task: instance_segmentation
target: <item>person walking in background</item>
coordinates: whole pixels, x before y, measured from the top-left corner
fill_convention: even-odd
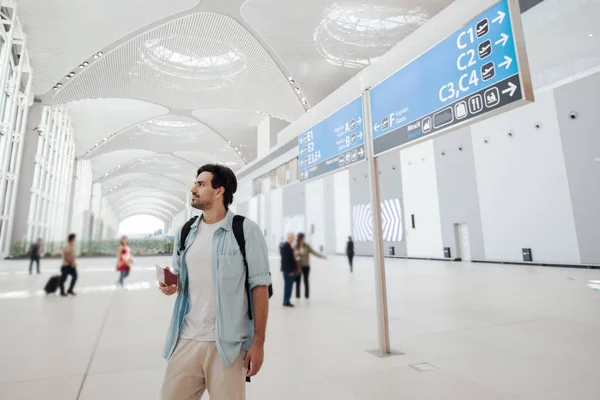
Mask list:
[[[283,307],[295,307],[290,301],[292,293],[294,281],[298,270],[298,266],[292,245],[294,241],[294,233],[288,233],[287,240],[280,248],[281,262],[281,270],[283,274],[284,282],[284,286]]]
[[[130,249],[128,245],[128,238],[125,236],[123,236],[117,249],[117,270],[121,274],[118,282],[123,288],[124,284],[124,279],[128,277],[130,272],[131,266],[133,263],[133,257]]]
[[[310,255],[312,254],[325,260],[327,257],[313,250],[309,244],[305,242],[305,233],[299,233],[296,242],[296,252],[299,262],[300,270],[295,279],[296,287],[296,298],[300,298],[300,291],[301,278],[303,278],[305,289],[305,298],[309,299],[309,285],[310,263]]]
[[[68,242],[63,246],[62,253],[61,268],[60,291],[61,296],[67,296],[64,289],[64,285],[68,276],[71,275],[71,281],[69,289],[67,293],[71,295],[75,295],[74,288],[78,276],[77,272],[75,243],[76,239],[76,235],[71,233],[68,237]]]
[[[34,261],[36,265],[37,274],[40,274],[40,259],[42,251],[42,240],[40,237],[36,242],[32,244],[29,251],[30,259],[29,271],[29,275],[32,275],[32,270]]]
[[[355,254],[354,247],[354,243],[351,236],[349,238],[348,236],[348,241],[346,247],[346,255],[347,255],[350,267],[350,272],[353,272],[353,259]]]

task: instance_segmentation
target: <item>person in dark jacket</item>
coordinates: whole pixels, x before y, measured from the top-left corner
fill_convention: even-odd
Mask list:
[[[40,261],[42,250],[42,240],[41,238],[31,245],[29,252],[30,260],[29,271],[29,275],[33,274],[32,273],[32,269],[34,261],[36,264],[37,274],[40,274]]]
[[[280,248],[281,262],[281,269],[284,280],[284,288],[283,307],[295,307],[290,301],[294,282],[298,268],[297,263],[292,246],[295,237],[294,233],[288,233],[287,240]]]
[[[346,255],[347,255],[350,267],[350,271],[353,272],[353,259],[355,254],[354,247],[354,243],[352,239],[352,237],[348,237],[348,240],[346,248]]]

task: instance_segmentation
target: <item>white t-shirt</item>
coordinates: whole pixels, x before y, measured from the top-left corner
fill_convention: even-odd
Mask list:
[[[202,341],[216,341],[215,331],[216,319],[216,298],[212,270],[212,249],[214,232],[221,226],[221,222],[213,224],[206,224],[202,219],[199,223],[196,238],[186,253],[186,261],[188,273],[189,305],[189,311],[186,316],[180,337],[184,339]]]

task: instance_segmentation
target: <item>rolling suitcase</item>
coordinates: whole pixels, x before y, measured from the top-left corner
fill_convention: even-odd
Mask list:
[[[59,275],[55,275],[51,277],[50,278],[44,288],[44,289],[47,295],[48,294],[55,293],[59,286],[59,284],[61,276]]]

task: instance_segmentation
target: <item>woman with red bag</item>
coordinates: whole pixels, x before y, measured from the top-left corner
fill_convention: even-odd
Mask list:
[[[116,269],[120,272],[120,277],[118,282],[123,288],[124,284],[124,279],[129,275],[131,267],[134,261],[131,251],[128,245],[128,239],[126,236],[122,236],[120,244],[117,250],[117,265]]]

